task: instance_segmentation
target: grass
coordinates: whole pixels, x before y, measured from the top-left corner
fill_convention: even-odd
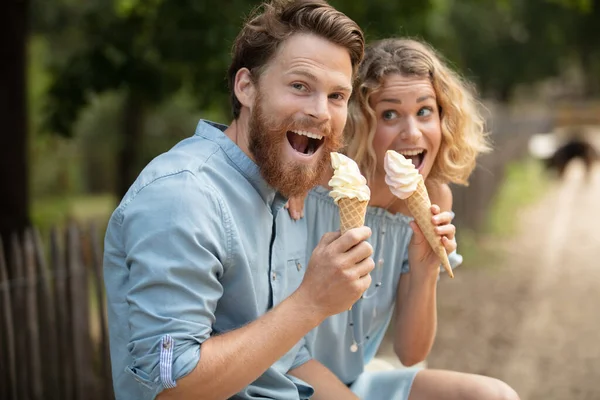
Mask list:
[[[497,196],[492,203],[488,220],[486,224],[485,231],[493,235],[506,236],[514,234],[517,228],[518,214],[520,210],[529,205],[534,203],[541,198],[546,191],[548,182],[542,165],[539,161],[529,158],[522,161],[511,163],[506,166],[504,181],[500,188]]]
[[[492,202],[482,232],[476,232],[466,229],[460,230],[457,234],[457,241],[459,245],[459,251],[465,259],[465,264],[473,266],[479,265],[490,266],[496,265],[502,261],[502,249],[497,246],[498,239],[505,239],[517,233],[518,228],[519,214],[523,209],[539,200],[547,192],[548,182],[543,167],[539,161],[529,158],[507,164],[504,179],[495,198]]]
[[[61,226],[70,220],[85,222],[92,220],[105,223],[116,206],[116,199],[113,195],[105,194],[103,195],[83,195],[67,197],[58,197],[38,199],[34,200],[32,205],[31,214],[34,225],[38,227],[42,232],[46,232],[53,226]]]

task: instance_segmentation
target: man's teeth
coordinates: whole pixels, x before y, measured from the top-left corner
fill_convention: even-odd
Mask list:
[[[425,150],[421,149],[418,149],[420,150],[406,150],[398,151],[398,153],[404,156],[415,156],[420,155]]]
[[[296,130],[292,130],[292,132],[297,133],[295,134],[306,136],[313,139],[320,140],[324,137],[323,136],[306,131]]]

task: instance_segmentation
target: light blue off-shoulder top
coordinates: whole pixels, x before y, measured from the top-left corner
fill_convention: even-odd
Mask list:
[[[365,366],[376,354],[392,317],[398,284],[401,274],[408,272],[408,246],[412,233],[409,223],[412,218],[402,214],[392,214],[382,208],[368,207],[364,223],[373,230],[369,241],[374,250],[375,269],[371,273],[372,283],[361,299],[348,311],[330,317],[307,335],[307,347],[312,356],[330,369],[346,384],[353,383]],[[305,216],[301,221],[306,224],[308,260],[323,234],[339,229],[339,209],[330,196],[328,190],[322,187],[317,187],[309,193],[305,202]],[[463,258],[454,251],[450,256],[450,261],[453,268],[461,264]]]

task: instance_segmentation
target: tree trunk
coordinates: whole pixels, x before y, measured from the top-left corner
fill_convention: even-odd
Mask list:
[[[136,178],[139,172],[138,167],[138,150],[141,146],[141,142],[143,134],[143,103],[135,94],[127,93],[124,106],[123,115],[123,127],[121,149],[118,157],[119,167],[117,171],[117,195],[121,198],[127,191]]]
[[[0,70],[0,119],[2,123],[2,129],[0,133],[0,236],[5,244],[4,248],[8,250],[9,237],[13,232],[22,233],[24,229],[29,223],[28,173],[27,162],[27,109],[26,60],[28,32],[28,16],[29,0],[7,0],[2,7],[3,11],[0,15]]]

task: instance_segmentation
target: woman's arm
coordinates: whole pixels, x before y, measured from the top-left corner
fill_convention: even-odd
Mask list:
[[[396,298],[394,337],[394,349],[401,362],[408,367],[424,360],[429,353],[434,341],[437,325],[436,300],[436,290],[439,273],[440,262],[431,249],[425,238],[416,224],[411,222],[414,233],[408,248],[410,272],[402,275],[399,281]],[[443,184],[434,188],[428,188],[432,202],[440,207],[432,206],[432,218],[438,218],[439,234],[447,237],[442,239],[447,250],[452,251],[456,246],[454,238],[454,227],[451,223],[452,194],[448,185]]]

